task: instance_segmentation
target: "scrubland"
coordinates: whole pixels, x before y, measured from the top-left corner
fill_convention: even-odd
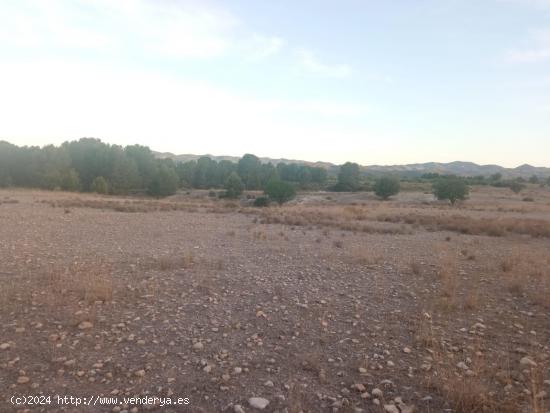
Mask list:
[[[158,200],[23,190],[0,190],[0,411],[25,411],[6,402],[12,394],[139,395],[190,397],[191,404],[183,409],[157,406],[27,407],[31,411],[73,411],[254,412],[249,399],[256,396],[270,402],[263,410],[273,412],[529,412],[550,412],[550,189],[532,186],[519,196],[504,188],[474,188],[468,200],[455,207],[436,201],[427,192],[405,192],[387,202],[378,201],[369,194],[306,193],[284,206],[254,208],[247,203],[211,198],[199,191]]]

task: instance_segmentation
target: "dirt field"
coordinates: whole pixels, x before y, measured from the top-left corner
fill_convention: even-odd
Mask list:
[[[550,412],[550,189],[533,186],[518,196],[508,189],[474,188],[470,200],[455,208],[440,203],[424,192],[405,192],[389,202],[376,201],[371,194],[306,193],[286,206],[259,209],[193,193],[159,201],[19,190],[0,190],[0,411],[197,412],[256,412],[268,401],[265,412],[530,412]],[[189,405],[124,404],[123,397],[189,398]],[[14,406],[9,399],[15,395],[52,396],[40,406]],[[54,395],[81,397],[88,406],[60,405]]]

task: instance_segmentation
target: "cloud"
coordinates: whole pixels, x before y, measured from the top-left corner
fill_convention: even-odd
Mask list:
[[[300,66],[305,70],[311,73],[325,77],[342,78],[350,76],[352,72],[351,67],[345,64],[336,64],[332,65],[323,63],[317,59],[315,55],[309,50],[302,49],[297,51],[297,55],[299,59]]]
[[[185,58],[207,58],[221,55],[231,47],[232,37],[231,30],[240,23],[237,19],[225,11],[191,2],[158,1],[148,0],[99,0],[92,2],[81,0],[68,1],[62,0],[51,0],[47,2],[36,0],[21,0],[0,3],[0,11],[3,23],[0,29],[0,45],[41,49],[76,49],[80,51],[89,50],[97,52],[133,52],[138,51],[149,54]]]
[[[529,33],[530,42],[533,46],[532,47],[520,50],[517,49],[508,51],[507,56],[507,61],[514,63],[535,63],[544,61],[550,59],[550,29],[539,29],[537,30],[531,30]]]

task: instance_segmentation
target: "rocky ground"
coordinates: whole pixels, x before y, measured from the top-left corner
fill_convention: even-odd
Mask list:
[[[2,190],[0,198],[0,411],[197,412],[478,412],[547,412],[550,407],[550,299],[550,238],[515,234],[495,237],[428,230],[415,224],[380,223],[372,215],[372,227],[383,225],[396,231],[354,231],[354,225],[328,225],[327,221],[300,223],[267,223],[265,212],[223,201],[183,195],[161,202],[30,191]],[[550,194],[541,189],[534,203],[507,202],[508,193],[477,191],[458,213],[550,220]],[[406,195],[382,205],[375,200],[333,195],[306,195],[297,202],[320,209],[355,204],[366,211],[360,222],[370,221],[369,211],[390,213],[410,207],[434,214],[443,213],[426,195]],[[41,405],[15,406],[9,401],[13,395],[72,396],[96,400],[95,406],[61,405],[55,401]],[[189,405],[123,404],[122,397],[189,398]],[[98,396],[118,398],[117,403],[97,404]]]

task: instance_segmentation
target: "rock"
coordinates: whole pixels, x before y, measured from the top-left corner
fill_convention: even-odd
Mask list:
[[[383,391],[381,389],[377,388],[376,388],[371,391],[372,396],[375,397],[379,398],[383,396]]]
[[[78,326],[79,329],[82,330],[91,329],[93,327],[93,323],[92,323],[88,321],[82,321]]]
[[[366,391],[366,387],[363,384],[359,383],[355,383],[357,384],[353,384],[351,387],[361,393],[363,393]]]
[[[392,404],[388,404],[390,405],[384,405],[384,411],[387,413],[400,413],[400,410],[397,408],[398,407]]]
[[[259,397],[253,397],[248,400],[249,405],[254,408],[261,410],[265,409],[269,404],[270,403],[267,399]]]
[[[20,376],[19,378],[18,376],[17,383],[20,384],[25,384],[29,382],[30,380],[30,378],[26,376]]]
[[[196,350],[201,350],[205,347],[204,346],[202,342],[197,342],[193,344],[193,349]]]
[[[266,380],[268,381],[264,382],[264,386],[269,387],[274,387],[274,383],[270,380]]]
[[[458,363],[457,363],[456,367],[463,370],[467,370],[469,369],[465,362],[460,362]]]
[[[233,370],[234,374],[241,374],[242,372],[242,368],[240,367],[235,367]]]
[[[241,405],[237,404],[235,405],[234,405],[233,409],[234,413],[245,413],[245,411]]]
[[[0,350],[7,350],[11,347],[10,343],[6,343],[8,342],[0,344]]]
[[[537,365],[537,363],[535,362],[530,358],[526,356],[526,357],[521,358],[520,363],[521,366],[528,367],[536,367]]]
[[[144,377],[146,373],[145,370],[141,369],[143,370],[139,370],[134,373],[137,377]]]
[[[371,397],[371,396],[368,392],[365,392],[361,393],[360,397],[363,399],[367,399]]]
[[[411,349],[407,347],[404,347],[403,350],[403,352],[407,354],[411,353]]]

